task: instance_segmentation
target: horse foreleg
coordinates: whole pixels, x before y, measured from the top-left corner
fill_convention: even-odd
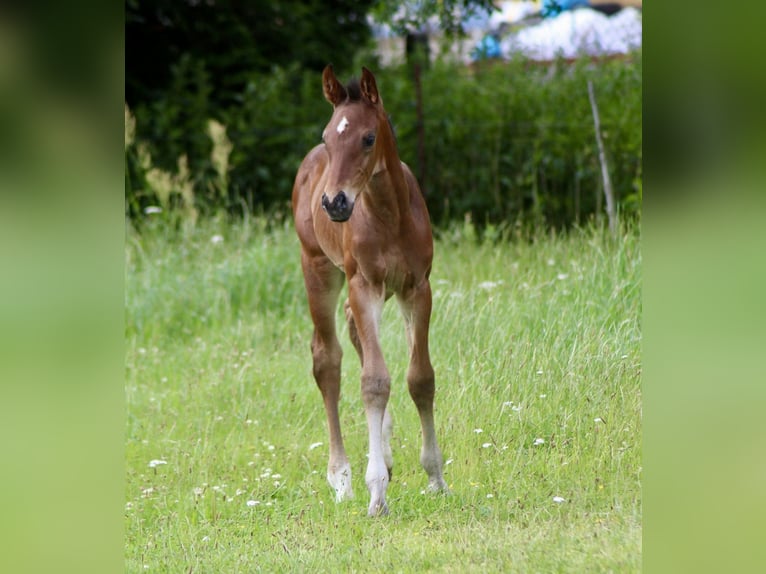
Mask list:
[[[368,426],[369,445],[368,464],[365,477],[370,496],[368,515],[373,516],[387,514],[386,493],[390,478],[391,457],[389,440],[390,430],[390,417],[386,412],[390,391],[390,376],[383,358],[378,336],[380,319],[385,298],[384,286],[372,286],[359,276],[349,278],[349,301],[363,357],[361,381],[361,390]]]
[[[304,256],[302,260],[307,293],[314,329],[311,345],[313,362],[313,375],[322,395],[327,418],[330,444],[327,477],[329,483],[334,490],[337,502],[353,497],[351,478],[351,467],[344,447],[339,418],[340,381],[342,350],[336,335],[335,311],[343,279],[343,274],[325,258],[319,257],[311,258]]]
[[[390,440],[392,432],[392,420],[388,406],[384,413],[381,441],[382,440],[384,460],[388,471],[389,481],[392,477],[393,463],[393,456],[390,444]],[[347,298],[344,305],[344,309],[347,321],[350,340],[356,350],[360,360],[360,364],[364,366],[364,355],[349,301]]]
[[[404,317],[410,346],[410,361],[407,374],[408,389],[411,397],[417,408],[421,422],[422,442],[420,461],[429,478],[428,490],[447,490],[447,486],[443,478],[443,459],[436,437],[433,411],[435,388],[434,370],[430,361],[428,335],[432,302],[430,284],[426,281],[399,298],[400,308]]]

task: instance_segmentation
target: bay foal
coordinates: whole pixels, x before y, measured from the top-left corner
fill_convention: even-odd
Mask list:
[[[410,355],[407,379],[409,392],[418,410],[422,429],[421,463],[429,476],[429,490],[446,490],[442,472],[442,456],[437,443],[434,426],[434,374],[429,355],[428,336],[432,301],[429,280],[433,251],[432,233],[426,206],[415,177],[398,156],[395,139],[372,73],[364,67],[360,81],[341,86],[330,65],[325,68],[322,77],[324,97],[333,105],[333,114],[323,133],[322,142],[309,152],[299,167],[292,194],[292,209],[301,246],[301,262],[314,330],[312,339],[313,375],[322,394],[328,422],[330,443],[327,477],[338,501],[352,497],[351,469],[342,438],[338,410],[342,353],[336,332],[336,309],[345,274],[348,284],[348,297],[344,306],[350,337],[362,363],[361,390],[369,432],[369,455],[365,479],[370,495],[368,515],[387,514],[386,493],[393,465],[390,442],[391,420],[387,407],[391,380],[379,343],[379,327],[383,306],[390,295],[395,295],[404,318]]]

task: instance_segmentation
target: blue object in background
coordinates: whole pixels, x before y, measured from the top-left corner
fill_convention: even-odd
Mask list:
[[[491,58],[497,58],[501,57],[501,53],[500,44],[498,38],[491,34],[486,34],[473,51],[473,60],[477,60]]]
[[[581,6],[588,6],[588,0],[543,0],[541,12],[543,17],[548,17],[557,15],[562,12],[568,10]]]

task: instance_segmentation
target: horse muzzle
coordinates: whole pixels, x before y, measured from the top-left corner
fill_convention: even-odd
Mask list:
[[[348,220],[352,213],[354,205],[354,201],[348,198],[344,191],[340,191],[331,201],[326,194],[322,195],[321,203],[322,207],[326,212],[331,220],[337,222],[343,222]]]

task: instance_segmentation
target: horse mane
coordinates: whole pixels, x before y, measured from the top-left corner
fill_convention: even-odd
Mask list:
[[[353,78],[346,84],[346,92],[348,97],[347,101],[352,102],[356,102],[361,101],[362,97],[360,82],[357,78]]]

